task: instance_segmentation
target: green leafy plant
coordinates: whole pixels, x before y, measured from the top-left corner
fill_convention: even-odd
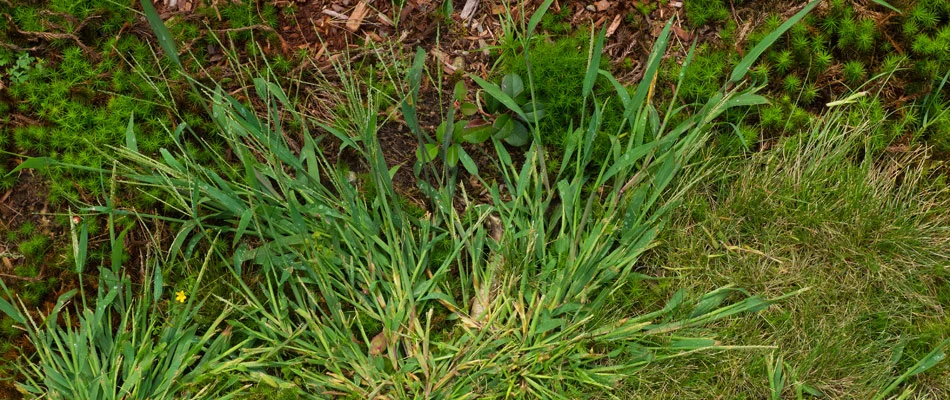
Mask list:
[[[522,78],[516,73],[511,73],[504,76],[500,86],[491,84],[480,79],[475,80],[483,88],[485,95],[481,104],[492,126],[492,137],[506,142],[515,146],[522,146],[528,144],[531,138],[532,127],[545,116],[545,109],[542,103],[530,99]]]
[[[8,54],[0,53],[0,67],[10,65],[6,70],[6,74],[9,78],[11,83],[15,85],[20,85],[27,81],[31,75],[42,72],[44,67],[44,61],[36,59],[26,52],[20,52],[14,61]]]
[[[474,78],[483,88],[484,98],[479,102],[481,109],[474,103],[464,101],[469,93],[462,81],[457,82],[454,88],[453,97],[462,118],[455,120],[455,107],[450,108],[447,118],[436,129],[436,143],[425,143],[416,151],[417,159],[422,162],[432,162],[443,152],[446,165],[454,168],[461,159],[468,172],[477,173],[474,163],[462,147],[462,143],[480,144],[490,139],[503,141],[513,146],[523,146],[529,144],[532,139],[532,126],[544,117],[544,108],[540,103],[530,100],[522,79],[518,74],[512,73],[504,76],[499,86],[480,79]]]
[[[474,116],[477,111],[477,105],[465,101],[467,91],[463,81],[458,81],[455,86],[453,93],[453,99],[458,105],[458,112],[462,118],[456,120],[454,116],[456,111],[454,106],[450,107],[447,118],[436,128],[436,142],[421,144],[416,153],[417,159],[424,163],[431,162],[437,159],[441,153],[447,166],[455,167],[461,159],[465,167],[473,174],[478,173],[474,162],[461,145],[463,142],[474,143],[482,143],[490,137],[492,130],[482,126],[470,126],[471,122],[465,118]]]

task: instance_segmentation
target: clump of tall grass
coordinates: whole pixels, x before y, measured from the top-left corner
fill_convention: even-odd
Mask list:
[[[418,218],[404,208],[391,180],[398,166],[387,166],[378,138],[378,94],[350,80],[346,98],[363,98],[362,105],[351,104],[356,132],[344,132],[301,113],[268,72],[248,83],[244,95],[260,108],[251,108],[219,88],[195,87],[209,98],[211,115],[237,164],[218,152],[215,165],[201,165],[185,148],[182,124],[172,136],[177,149],[161,149],[157,160],[138,152],[134,132],[128,131],[126,147],[119,149],[122,176],[130,182],[164,192],[161,201],[180,213],[182,226],[168,252],[173,255],[199,241],[225,237],[231,249],[212,248],[211,260],[224,264],[235,279],[233,297],[217,298],[236,313],[227,320],[239,357],[226,364],[230,377],[311,396],[392,397],[563,397],[587,391],[609,391],[630,374],[651,364],[701,351],[736,348],[709,337],[691,337],[689,328],[741,313],[763,310],[774,302],[727,286],[693,299],[679,291],[659,310],[639,315],[604,316],[602,309],[630,281],[640,255],[650,248],[680,199],[669,185],[704,144],[715,118],[731,108],[766,103],[741,81],[766,46],[817,3],[813,3],[756,47],[736,67],[729,82],[693,115],[675,116],[684,109],[671,106],[662,116],[651,103],[656,74],[673,24],[669,21],[656,42],[643,79],[632,96],[609,73],[598,68],[605,32],[596,35],[580,95],[594,110],[567,136],[558,171],[550,170],[536,130],[522,163],[515,163],[502,143],[495,141],[501,182],[481,181],[492,199],[481,204],[468,197],[449,173],[439,186],[421,184],[430,204],[426,218]],[[599,75],[612,83],[623,106],[623,126],[609,135],[612,145],[607,160],[592,160],[592,140],[605,116],[593,89]],[[313,128],[329,133],[361,156],[376,196],[372,198],[327,158]],[[402,109],[407,124],[421,136],[415,110],[423,65],[420,54],[408,74]],[[177,49],[148,1],[141,2],[167,56],[177,65]],[[303,145],[294,150],[282,129],[289,116],[302,132]],[[473,76],[483,88],[525,120],[530,121],[514,101]],[[553,0],[548,0],[523,28],[526,41]],[[529,74],[528,90],[535,90]]]
[[[0,309],[23,330],[36,354],[17,361],[24,380],[17,383],[17,388],[26,398],[79,399],[171,399],[183,396],[202,398],[227,398],[239,388],[238,381],[225,376],[241,363],[240,342],[231,340],[230,329],[222,326],[229,313],[224,311],[210,324],[198,324],[192,319],[208,297],[196,299],[196,290],[182,291],[175,305],[169,297],[162,279],[162,268],[174,268],[171,264],[161,265],[159,257],[149,257],[141,267],[147,273],[142,283],[133,282],[120,260],[120,251],[113,251],[111,266],[100,265],[94,282],[85,281],[89,239],[87,222],[75,216],[72,225],[73,258],[79,286],[60,295],[50,311],[44,314],[32,310],[23,303],[0,298]],[[110,241],[113,249],[122,249],[122,238],[112,234]],[[16,299],[1,279],[0,286],[6,298]],[[97,287],[96,293],[87,293],[88,287]],[[109,230],[114,232],[111,217]],[[210,256],[202,267],[203,273]]]

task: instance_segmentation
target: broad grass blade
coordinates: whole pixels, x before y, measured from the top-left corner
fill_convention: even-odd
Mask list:
[[[157,37],[158,41],[166,55],[170,59],[180,68],[183,67],[177,53],[177,49],[173,41],[172,36],[155,9],[150,0],[140,0],[145,16]]]
[[[521,108],[511,97],[506,94],[495,85],[490,83],[475,75],[469,74],[470,77],[477,83],[490,95],[499,101],[507,107],[518,114],[523,120],[528,120],[524,112]]]
[[[871,0],[875,3],[882,6],[890,9],[893,11],[897,12],[898,14],[902,14],[902,12],[897,8],[896,8],[890,4],[883,0]]]
[[[884,399],[899,386],[912,376],[922,373],[932,368],[946,358],[945,351],[950,344],[950,339],[945,339],[929,353],[921,359],[900,376],[893,380],[890,384],[875,395],[874,400],[879,400]]]
[[[88,226],[86,222],[75,223],[76,219],[70,211],[71,238],[74,255],[75,269],[76,273],[83,273],[87,256],[88,244]],[[78,232],[76,230],[78,224]]]
[[[545,0],[537,9],[530,19],[527,28],[526,37],[531,37],[536,27],[540,22],[544,15],[552,4],[553,4],[554,0]]]
[[[138,152],[137,143],[136,137],[133,129],[134,125],[134,113],[130,113],[130,116],[125,136],[126,138],[126,147],[134,152]]]
[[[21,163],[14,168],[8,173],[4,176],[9,176],[23,169],[35,169],[39,170],[50,166],[59,164],[55,159],[48,157],[32,157]]]
[[[669,42],[669,36],[673,21],[672,17],[666,24],[655,43],[648,61],[647,69],[643,76],[631,101],[630,105],[625,112],[624,119],[628,120],[633,113],[639,110],[643,104],[642,104],[652,86],[653,80],[656,74],[663,56]]]
[[[1,311],[16,322],[20,324],[25,324],[26,321],[22,314],[10,303],[6,300],[0,297],[0,311]],[[6,288],[4,284],[4,289],[6,292]]]
[[[600,60],[605,38],[606,30],[606,24],[600,32],[592,49],[586,74],[583,84],[583,89],[582,93],[584,98],[588,97],[591,93],[594,86],[599,69]]]
[[[405,121],[410,129],[421,139],[424,135],[416,113],[416,107],[418,100],[418,96],[424,64],[425,56],[425,51],[419,46],[416,53],[413,64],[406,76],[410,86],[410,91],[409,98],[403,100],[401,107]]]
[[[785,32],[817,6],[820,1],[817,0],[810,3],[788,20],[768,35],[749,52],[739,63],[734,69],[730,78],[730,82],[738,82],[744,77],[753,64],[762,54],[768,48]]]
[[[163,293],[163,285],[164,287],[161,265],[155,265],[155,274],[153,278],[153,301],[157,302],[160,300]]]

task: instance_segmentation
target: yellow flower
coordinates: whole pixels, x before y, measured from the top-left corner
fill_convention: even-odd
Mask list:
[[[177,292],[176,293],[176,300],[181,303],[184,303],[187,298],[184,291],[179,291]]]

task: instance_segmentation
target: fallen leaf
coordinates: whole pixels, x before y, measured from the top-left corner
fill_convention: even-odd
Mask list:
[[[384,332],[379,332],[371,341],[369,349],[369,354],[372,356],[377,356],[381,354],[386,347],[387,341]]]
[[[685,30],[678,26],[673,25],[672,29],[676,35],[680,40],[687,41],[691,40],[691,35]]]

